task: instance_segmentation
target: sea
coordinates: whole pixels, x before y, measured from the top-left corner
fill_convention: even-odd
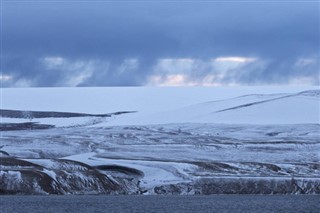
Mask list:
[[[276,212],[282,213],[293,212],[298,213],[302,212],[311,213],[320,213],[320,195],[215,195],[201,196],[147,195],[117,195],[113,196],[101,195],[85,195],[39,196],[8,195],[4,196],[0,196],[0,213],[39,212],[43,213],[54,212],[93,212],[98,213],[102,212],[113,213],[123,212],[138,213],[142,212],[151,213],[170,213],[175,212],[179,213],[214,212],[220,213],[229,212],[235,213],[240,212],[251,213]]]

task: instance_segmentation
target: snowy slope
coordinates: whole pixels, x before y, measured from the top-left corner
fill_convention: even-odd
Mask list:
[[[315,124],[293,125],[272,125],[196,124],[174,124],[170,125],[126,126],[94,128],[62,128],[42,130],[14,131],[6,131],[1,133],[0,150],[5,158],[12,157],[44,167],[39,171],[59,176],[58,188],[68,188],[74,191],[57,191],[61,193],[81,193],[81,188],[88,178],[94,186],[99,186],[91,179],[96,179],[81,172],[72,173],[74,180],[81,179],[81,185],[76,190],[72,187],[75,183],[70,180],[63,181],[64,176],[51,162],[56,159],[73,160],[64,166],[72,169],[72,162],[81,162],[90,167],[95,174],[101,178],[101,173],[106,174],[109,179],[122,180],[134,189],[139,188],[140,192],[147,193],[163,193],[167,191],[158,191],[159,187],[175,186],[181,189],[180,194],[195,194],[197,189],[205,194],[207,184],[218,184],[216,190],[212,189],[212,193],[227,193],[230,189],[234,193],[240,193],[239,189],[248,189],[245,193],[269,194],[281,190],[277,193],[319,193],[320,179],[320,126]],[[14,186],[20,186],[24,182],[7,179],[12,174],[25,174],[25,169],[33,171],[33,168],[23,168],[13,162],[5,165],[6,160],[0,159],[0,179],[4,178],[0,184],[0,188],[7,187],[7,182]],[[301,183],[300,189],[296,189],[295,180]],[[228,180],[229,187],[221,187],[226,183],[222,180]],[[252,185],[258,185],[253,191],[249,190]],[[240,186],[235,189],[231,189],[236,184]],[[129,189],[126,193],[136,193]],[[91,191],[88,187],[82,191]],[[257,184],[256,180],[263,181]],[[66,186],[71,183],[71,187]],[[94,191],[98,193],[102,191]]]
[[[79,90],[72,88],[65,89],[59,88],[52,89],[48,88],[34,89],[2,89],[2,96],[1,109],[14,110],[26,110],[51,111],[79,113],[105,114],[123,111],[130,111],[135,113],[101,118],[93,116],[89,117],[67,118],[22,118],[29,121],[61,127],[76,126],[89,126],[138,125],[176,123],[207,123],[279,124],[316,123],[320,123],[319,114],[320,101],[319,90],[307,90],[303,93],[297,87],[289,88],[255,88],[245,87],[243,88],[123,88],[79,88]],[[21,122],[21,118],[13,118],[1,117],[1,123],[12,123]],[[247,91],[254,92],[254,94],[246,94]],[[277,93],[269,93],[277,89]],[[261,94],[257,94],[260,90]]]
[[[320,194],[320,128],[319,115],[320,91],[315,88],[84,88],[39,88],[37,89],[2,89],[0,151],[0,193],[53,194],[105,193],[112,194],[210,194],[214,193],[295,194],[299,193]],[[123,114],[113,112],[131,111]],[[84,115],[78,113],[90,113]]]
[[[227,110],[213,113],[204,117],[198,118],[203,122],[209,122],[213,120],[220,120],[224,123],[240,123],[263,124],[286,124],[309,123],[320,123],[320,96],[313,96],[297,95],[295,96],[291,96],[262,103],[255,103],[250,106],[246,106],[240,105],[239,108],[234,108]]]
[[[160,111],[171,110],[191,105],[210,101],[221,100],[249,94],[264,94],[287,93],[295,93],[307,90],[314,90],[318,87],[177,87],[173,88],[163,87],[120,87],[98,88],[91,88],[1,88],[1,109],[22,110],[49,111],[87,113],[100,114],[121,111],[136,111],[152,113]]]
[[[139,124],[155,124],[178,123],[205,123],[254,124],[287,124],[310,123],[320,123],[320,90],[314,90],[301,93],[289,94],[253,95],[243,96],[235,98],[198,104],[169,111],[140,116],[138,115],[129,115],[132,117],[123,117],[115,120],[109,123],[110,125]]]

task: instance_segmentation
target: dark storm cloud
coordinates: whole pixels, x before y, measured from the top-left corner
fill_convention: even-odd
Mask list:
[[[42,1],[32,2],[15,2],[6,1],[2,2],[3,75],[12,76],[11,80],[3,81],[5,86],[16,86],[18,80],[33,86],[62,86],[69,85],[92,86],[117,86],[144,85],[150,76],[157,75],[155,68],[162,58],[192,58],[206,61],[213,58],[235,56],[257,58],[265,63],[262,67],[250,64],[239,69],[238,74],[227,76],[220,81],[236,81],[240,84],[263,83],[288,83],[290,78],[307,77],[313,79],[315,83],[319,84],[319,2],[182,2],[56,2]],[[215,73],[219,70],[205,69],[192,72],[192,78],[202,77],[209,73]],[[63,62],[54,65],[56,58],[64,58]],[[73,77],[79,79],[69,83]],[[176,71],[181,74],[183,70]]]

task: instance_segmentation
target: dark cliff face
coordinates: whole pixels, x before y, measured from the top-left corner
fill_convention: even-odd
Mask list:
[[[220,194],[320,194],[320,181],[315,179],[307,179],[301,178],[293,179],[286,178],[282,179],[272,178],[248,178],[241,177],[237,178],[209,178],[201,179],[192,183],[173,184],[160,186],[154,188],[154,194],[161,194],[179,195],[181,194],[190,195],[203,194],[201,195]]]
[[[5,158],[1,158],[0,185],[0,194],[127,194],[134,190],[134,184],[131,183],[124,179],[120,180],[101,173],[96,169],[85,164],[73,161],[60,159],[52,160],[47,160],[46,167],[23,160],[9,157]]]
[[[83,163],[69,160],[59,159],[44,159],[39,165],[28,161],[10,157],[2,157],[0,160],[1,164],[0,177],[0,194],[98,194],[136,194],[148,192],[148,193],[170,195],[168,194],[182,195],[180,194],[189,195],[202,194],[206,195],[213,194],[320,194],[320,183],[318,179],[290,178],[263,178],[237,177],[239,178],[223,177],[201,178],[193,182],[164,185],[160,185],[148,191],[139,188],[139,178],[144,177],[141,171],[125,167],[118,167],[113,165],[105,166],[92,167]],[[123,173],[122,177],[110,175],[110,172]]]

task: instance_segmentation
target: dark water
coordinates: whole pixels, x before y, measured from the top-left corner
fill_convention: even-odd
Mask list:
[[[221,213],[226,212],[297,212],[320,213],[320,195],[305,195],[289,196],[279,195],[267,196],[245,195],[224,195],[202,196],[88,196],[0,196],[0,213],[11,212],[110,212],[108,213],[117,212],[179,212],[183,213],[190,212],[217,212]]]

